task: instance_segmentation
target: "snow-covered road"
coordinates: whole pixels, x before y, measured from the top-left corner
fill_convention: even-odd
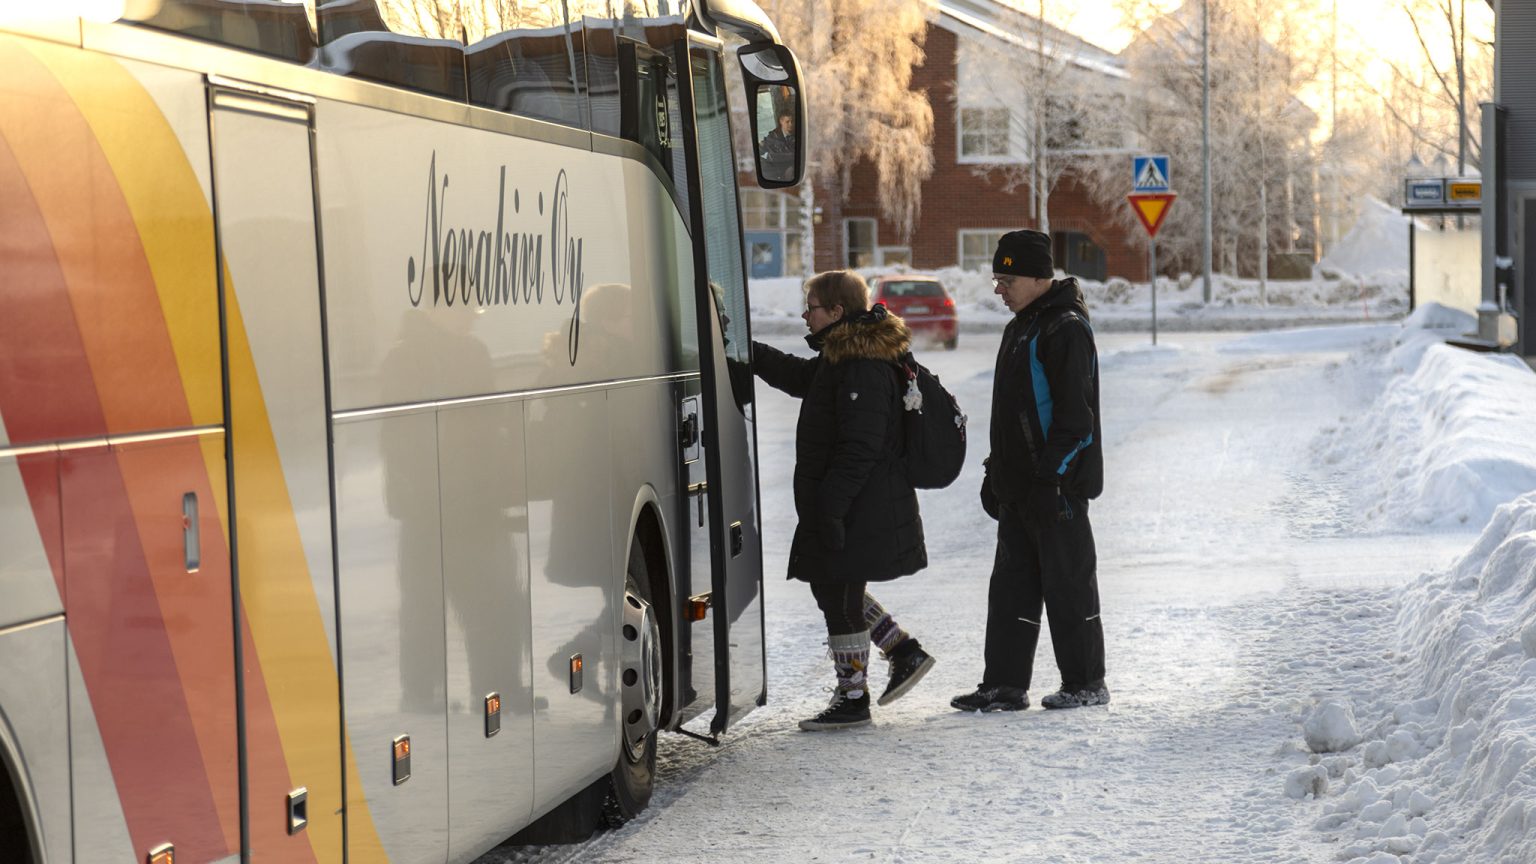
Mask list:
[[[1481,526],[1408,536],[1356,533],[1360,506],[1317,455],[1317,440],[1338,438],[1341,418],[1363,412],[1385,384],[1380,365],[1351,358],[1351,351],[1392,338],[1396,324],[1239,336],[1182,334],[1153,348],[1143,333],[1100,336],[1107,492],[1093,505],[1112,705],[1079,711],[973,715],[952,711],[947,700],[978,681],[994,527],[975,502],[988,421],[995,335],[967,334],[958,352],[921,352],[969,412],[973,443],[966,471],[952,488],[922,495],[931,568],[877,589],[877,595],[939,660],[936,668],[909,696],[876,712],[872,727],[839,733],[800,733],[794,722],[822,707],[832,680],[821,620],[804,585],[782,579],[794,518],[789,483],[797,402],[759,386],[770,701],[727,734],[720,749],[665,735],[658,791],[649,810],[632,824],[576,847],[494,852],[482,861],[741,861],[1307,862],[1337,861],[1339,843],[1316,829],[1320,804],[1286,797],[1286,777],[1309,762],[1299,725],[1319,697],[1397,687],[1395,593],[1426,570],[1442,570],[1470,546]],[[1035,702],[1057,679],[1046,633],[1037,660]],[[774,345],[806,352],[798,337],[775,337]],[[875,692],[884,687],[884,663],[875,662]]]

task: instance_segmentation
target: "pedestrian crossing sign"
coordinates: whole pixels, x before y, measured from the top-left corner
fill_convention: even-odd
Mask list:
[[[1170,191],[1171,183],[1169,157],[1165,155],[1144,155],[1133,157],[1133,193],[1164,193]]]

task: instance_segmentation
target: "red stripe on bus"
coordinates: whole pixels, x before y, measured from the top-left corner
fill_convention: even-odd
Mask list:
[[[0,226],[0,294],[5,308],[0,317],[0,412],[11,444],[103,435],[106,427],[91,371],[50,234],[31,189],[7,140],[0,134]]]
[[[134,848],[143,851],[170,840],[187,861],[212,861],[236,851],[226,843],[161,610],[116,454],[105,449],[65,453],[61,461],[64,510],[64,544],[68,586],[66,603],[70,633],[88,689]]]
[[[171,673],[185,700],[206,774],[207,785],[217,806],[224,841],[231,850],[239,848],[237,745],[233,676],[233,607],[229,558],[199,441],[185,440],[115,447],[125,493],[159,606],[175,668]],[[185,513],[186,494],[196,495],[200,553],[195,572],[188,571]]]

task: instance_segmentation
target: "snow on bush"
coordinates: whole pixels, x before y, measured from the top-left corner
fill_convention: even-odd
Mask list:
[[[1436,305],[1417,309],[1383,362],[1396,373],[1369,408],[1324,432],[1313,448],[1321,464],[1353,492],[1353,529],[1368,531],[1450,529],[1483,525],[1496,506],[1536,487],[1536,377],[1520,359],[1504,355],[1477,354],[1443,345],[1443,337],[1472,327],[1471,317]]]
[[[1536,657],[1531,645],[1536,631],[1536,492],[1498,507],[1473,548],[1448,572],[1427,574],[1405,588],[1398,617],[1399,634],[1417,697],[1398,705],[1367,731],[1362,765],[1348,768],[1315,826],[1320,831],[1345,833],[1339,859],[1354,864],[1391,860],[1404,864],[1471,864],[1536,861]]]
[[[1204,303],[1202,280],[1183,273],[1178,279],[1158,278],[1158,305],[1160,321],[1185,324],[1183,329],[1220,328],[1246,323],[1252,326],[1278,326],[1297,319],[1322,321],[1396,318],[1406,311],[1408,297],[1407,274],[1385,271],[1364,275],[1338,274],[1306,280],[1271,280],[1261,289],[1259,281],[1216,274],[1213,278],[1212,303]],[[989,323],[999,327],[1012,317],[993,290],[990,271],[949,267],[928,271],[910,271],[893,267],[860,269],[864,277],[919,272],[939,278],[954,299],[960,321]],[[1090,313],[1096,323],[1140,326],[1149,323],[1152,304],[1151,285],[1113,277],[1104,282],[1079,279]],[[797,317],[803,309],[802,278],[796,277],[753,279],[749,287],[753,319],[780,319]]]

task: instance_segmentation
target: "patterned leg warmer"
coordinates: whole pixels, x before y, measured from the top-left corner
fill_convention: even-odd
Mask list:
[[[870,630],[871,640],[888,660],[894,648],[910,637],[908,633],[900,627],[894,619],[872,595],[867,592],[864,595],[864,618]]]
[[[838,680],[838,692],[854,699],[864,696],[868,690],[866,673],[870,651],[870,635],[867,630],[856,634],[830,635],[827,640]]]

